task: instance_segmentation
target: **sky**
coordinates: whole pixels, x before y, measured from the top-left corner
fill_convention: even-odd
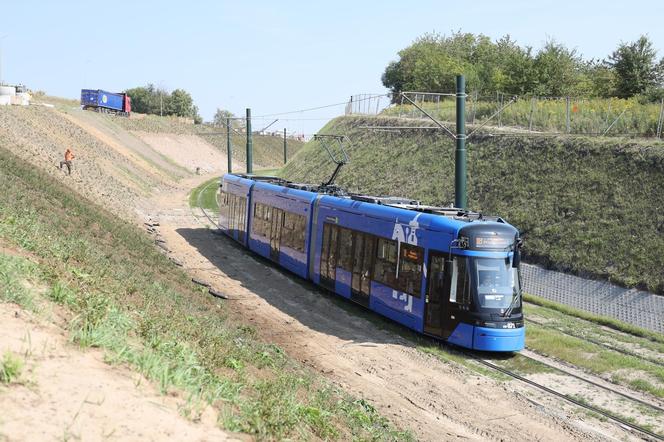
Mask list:
[[[0,43],[2,47],[2,79],[11,84],[20,83],[55,96],[78,98],[83,87],[116,91],[152,83],[170,90],[181,88],[190,92],[204,119],[211,120],[217,108],[228,109],[240,117],[251,107],[255,131],[280,118],[271,128],[312,135],[330,118],[343,113],[344,105],[277,116],[270,115],[344,102],[353,94],[386,93],[380,77],[389,62],[398,58],[397,53],[424,33],[435,31],[446,35],[454,31],[481,33],[495,39],[508,34],[521,45],[539,48],[551,37],[589,58],[606,58],[621,41],[630,42],[647,33],[664,57],[664,1],[641,2],[504,0],[500,1],[357,1],[338,0],[334,2],[296,1],[138,1],[69,1],[1,0],[0,5]]]

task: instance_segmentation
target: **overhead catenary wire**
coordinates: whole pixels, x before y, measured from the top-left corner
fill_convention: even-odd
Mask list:
[[[266,114],[260,115],[253,118],[273,117],[277,116],[293,114],[313,111],[328,108],[339,106],[345,106],[350,102],[347,100],[342,102],[314,107],[291,111]],[[386,97],[391,94],[377,94],[375,95],[367,96],[367,97],[355,100],[354,102],[369,100],[373,100],[379,97]]]

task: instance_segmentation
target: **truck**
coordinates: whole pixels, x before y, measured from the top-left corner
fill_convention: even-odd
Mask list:
[[[125,93],[114,93],[102,90],[81,89],[81,107],[85,110],[92,110],[104,113],[109,113],[129,117],[131,112],[131,98]]]

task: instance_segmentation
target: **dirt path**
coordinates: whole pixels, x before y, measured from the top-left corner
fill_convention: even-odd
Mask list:
[[[560,411],[547,411],[503,384],[439,360],[416,349],[413,343],[382,327],[385,323],[347,303],[342,303],[307,282],[282,271],[201,225],[193,216],[187,205],[185,190],[177,194],[163,195],[153,200],[152,218],[160,222],[160,234],[177,260],[196,277],[203,279],[232,298],[228,303],[231,309],[255,327],[264,338],[281,346],[293,357],[322,373],[348,391],[366,399],[399,426],[413,431],[420,440],[437,441],[459,438],[479,440],[600,440],[610,436],[591,428],[579,418]]]
[[[19,382],[8,385],[0,384],[0,441],[84,440],[89,441],[161,440],[222,441],[233,440],[217,427],[215,414],[208,409],[199,423],[190,422],[178,413],[184,399],[160,394],[146,379],[123,367],[111,367],[103,361],[103,352],[93,350],[80,350],[68,343],[64,330],[40,320],[16,305],[0,303],[0,322],[2,329],[0,336],[0,356],[10,352],[25,363]]]

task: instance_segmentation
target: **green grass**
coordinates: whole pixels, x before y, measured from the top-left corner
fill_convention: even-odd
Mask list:
[[[190,207],[201,207],[207,210],[209,210],[215,213],[219,213],[219,208],[217,200],[217,193],[219,189],[219,178],[215,177],[199,185],[199,186],[192,190],[189,196],[189,201]]]
[[[538,373],[554,373],[555,370],[537,361],[530,358],[516,354],[508,358],[504,358],[501,360],[497,360],[491,361],[502,367],[514,372],[524,375]]]
[[[579,338],[565,335],[555,330],[534,324],[529,324],[526,335],[526,343],[527,347],[542,354],[555,357],[595,374],[610,378],[615,382],[643,392],[649,393],[660,398],[664,398],[664,389],[659,386],[664,384],[664,368],[653,364],[636,357],[615,352]],[[645,380],[637,382],[614,374],[620,370],[634,373],[641,372],[653,378],[658,385],[655,385]]]
[[[69,332],[72,341],[83,347],[105,348],[107,362],[128,364],[154,382],[165,392],[180,391],[188,401],[184,413],[195,417],[205,403],[219,410],[220,425],[229,430],[246,432],[261,440],[296,439],[412,440],[412,435],[395,428],[361,398],[352,397],[288,357],[280,348],[257,339],[255,330],[230,313],[222,302],[212,297],[191,282],[189,276],[156,250],[149,237],[136,226],[126,224],[104,209],[78,195],[0,147],[0,237],[5,244],[30,254],[39,265],[25,259],[0,255],[0,293],[4,302],[15,302],[38,311],[40,299],[61,303],[70,311]]]
[[[20,376],[22,372],[24,363],[21,358],[11,352],[6,351],[0,361],[0,383],[5,384],[9,384],[16,381]]]
[[[629,287],[639,286],[664,294],[664,216],[661,209],[664,201],[664,144],[655,140],[639,141],[613,138],[516,136],[512,137],[493,137],[483,134],[468,141],[468,206],[475,210],[505,218],[522,232],[524,239],[524,254],[527,260],[556,270],[601,277]],[[348,135],[352,142],[347,146],[351,161],[340,173],[338,183],[352,190],[381,195],[407,196],[431,204],[449,204],[454,201],[454,143],[440,131],[409,130],[382,132],[365,129],[361,126],[423,125],[427,123],[378,117],[341,117],[330,122],[321,133]],[[311,141],[280,172],[285,178],[300,182],[319,182],[333,173],[334,165],[318,141]]]
[[[664,344],[664,335],[623,322],[616,319],[595,314],[554,302],[535,295],[524,294],[524,301],[540,306],[545,307],[550,310],[556,311],[575,318],[579,318],[593,323],[611,328],[632,335],[649,339],[651,341]],[[658,349],[664,353],[664,348],[660,347]],[[575,322],[575,327],[579,324]]]

